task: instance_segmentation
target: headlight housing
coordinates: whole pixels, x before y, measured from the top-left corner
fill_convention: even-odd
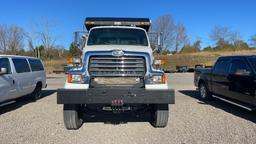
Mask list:
[[[146,81],[147,84],[165,84],[167,80],[166,77],[166,75],[164,74],[162,75],[155,75],[148,77],[148,79]]]
[[[89,81],[89,77],[83,76],[84,75],[73,74],[69,74],[68,73],[67,78],[68,83],[73,83],[82,84],[90,82]]]

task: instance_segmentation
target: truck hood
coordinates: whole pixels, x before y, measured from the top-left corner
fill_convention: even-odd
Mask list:
[[[94,51],[106,51],[119,50],[128,51],[137,52],[141,52],[148,53],[152,58],[152,49],[149,47],[145,46],[141,46],[125,45],[96,45],[92,46],[86,46],[83,50],[83,54],[87,52]]]

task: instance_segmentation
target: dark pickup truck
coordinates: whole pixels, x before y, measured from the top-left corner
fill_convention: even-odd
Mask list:
[[[216,62],[212,69],[196,69],[194,75],[194,83],[196,87],[198,87],[201,99],[205,100],[209,100],[213,97],[216,97],[220,99],[240,106],[251,110],[255,110],[256,106],[256,95],[255,97],[256,89],[256,55],[245,55],[241,56],[230,56],[220,57]]]

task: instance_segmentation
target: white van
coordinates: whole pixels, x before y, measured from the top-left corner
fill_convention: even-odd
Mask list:
[[[40,98],[41,96],[41,90],[47,86],[46,83],[46,76],[45,72],[44,67],[41,60],[36,58],[30,57],[21,56],[7,55],[0,55],[0,103],[4,102],[21,97],[27,95],[31,96],[32,100],[36,100]]]

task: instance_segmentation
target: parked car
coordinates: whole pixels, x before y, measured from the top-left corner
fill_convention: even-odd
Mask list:
[[[188,66],[176,66],[176,71],[179,72],[184,72],[182,73],[187,72],[188,72],[188,68],[189,70]]]
[[[28,95],[34,100],[40,99],[41,95],[41,90],[47,86],[46,83],[46,76],[45,72],[44,67],[41,60],[36,58],[30,57],[19,56],[7,55],[0,55],[0,103],[1,103],[18,98],[23,96]]]
[[[220,57],[216,62],[212,69],[195,69],[194,81],[195,85],[199,90],[201,98],[206,100],[210,99],[214,96],[219,98],[225,101],[253,110],[255,110],[256,106],[256,98],[255,94],[256,86],[256,55],[249,56],[230,56]]]

